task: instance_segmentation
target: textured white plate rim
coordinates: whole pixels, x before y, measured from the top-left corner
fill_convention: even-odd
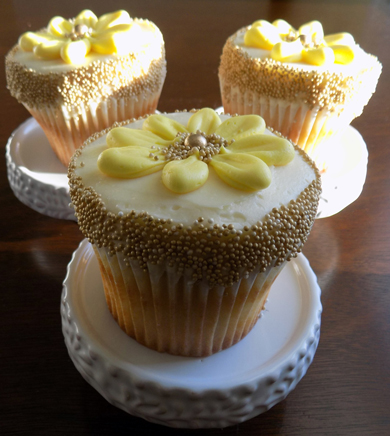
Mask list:
[[[309,301],[305,320],[299,320],[298,324],[302,330],[298,340],[280,356],[276,356],[274,360],[260,370],[254,371],[254,374],[229,380],[225,378],[218,381],[207,378],[207,383],[199,383],[193,384],[185,379],[179,379],[173,380],[161,377],[158,371],[148,370],[148,371],[129,362],[124,362],[100,342],[91,336],[87,329],[91,327],[86,321],[78,318],[80,311],[75,300],[75,292],[81,292],[74,285],[75,275],[82,274],[94,255],[92,248],[87,240],[83,240],[78,249],[74,252],[63,284],[64,288],[63,292],[62,303],[66,305],[68,314],[72,316],[76,325],[79,336],[87,339],[91,350],[101,358],[107,359],[116,367],[127,372],[140,381],[158,383],[162,388],[189,389],[193,392],[202,393],[206,391],[227,390],[241,386],[246,386],[262,378],[271,380],[276,380],[281,372],[290,366],[295,366],[297,361],[305,356],[307,348],[315,342],[317,331],[319,335],[320,321],[322,308],[320,300],[320,290],[316,278],[306,258],[301,254],[287,265],[284,270],[293,269],[293,274],[299,276],[300,286],[305,287],[306,297]],[[164,363],[180,362],[202,362],[212,359],[223,359],[233,352],[238,350],[239,345],[243,346],[249,335],[253,335],[257,327],[262,320],[260,320],[252,332],[238,344],[215,355],[203,359],[172,356],[149,350],[137,343],[122,332],[115,323],[116,328],[130,347],[135,347],[135,351],[142,349],[148,353],[152,354]],[[280,275],[274,285],[279,281]]]
[[[14,131],[8,140],[6,147],[6,152],[11,160],[13,161],[22,172],[33,179],[41,181],[37,171],[31,168],[31,163],[28,156],[24,153],[24,148],[30,146],[29,137],[29,133],[39,131],[37,133],[45,139],[45,145],[48,148],[44,150],[46,158],[51,161],[55,159],[57,170],[61,169],[60,179],[53,183],[46,179],[44,183],[45,184],[54,188],[63,188],[69,191],[67,180],[67,168],[59,162],[51,148],[42,129],[41,128],[34,118],[31,117],[26,120],[17,128]],[[20,140],[17,142],[15,136],[20,135]],[[51,153],[48,157],[46,153]],[[43,161],[43,167],[45,164]]]
[[[38,212],[55,218],[71,220],[75,220],[74,212],[69,206],[70,200],[67,182],[67,170],[59,161],[50,147],[46,137],[37,122],[32,118],[28,118],[10,136],[6,145],[6,158],[7,174],[10,186],[16,197],[25,205]],[[39,164],[39,171],[35,170],[34,165]]]

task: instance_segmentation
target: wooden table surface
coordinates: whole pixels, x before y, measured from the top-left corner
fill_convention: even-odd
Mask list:
[[[355,202],[334,216],[316,221],[304,252],[317,276],[322,292],[323,311],[320,343],[313,362],[304,378],[287,398],[267,412],[242,424],[221,430],[176,430],[156,425],[129,415],[106,402],[78,373],[68,355],[61,332],[60,297],[67,264],[82,238],[75,222],[50,218],[31,210],[16,199],[8,184],[4,158],[1,163],[0,186],[1,216],[0,235],[0,435],[111,435],[122,434],[145,435],[159,434],[174,435],[390,435],[390,98],[390,5],[388,0],[289,1],[221,0],[148,0],[128,2],[95,0],[91,2],[32,0],[2,0],[0,4],[0,40],[2,57],[12,47],[22,32],[42,28],[53,15],[74,16],[83,8],[91,7],[97,15],[122,8],[128,8],[131,15],[150,19],[160,27],[166,42],[168,72],[159,106],[161,111],[207,107],[215,108],[221,105],[217,72],[221,50],[226,39],[239,28],[261,18],[271,20],[284,18],[295,26],[314,19],[321,19],[326,33],[349,31],[365,50],[378,56],[384,67],[376,92],[361,116],[351,124],[363,135],[369,151],[368,173],[363,192]],[[3,154],[8,137],[30,114],[8,94],[2,68],[0,94],[0,145]]]

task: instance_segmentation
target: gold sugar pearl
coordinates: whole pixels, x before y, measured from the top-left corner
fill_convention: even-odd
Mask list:
[[[221,146],[228,147],[229,142],[222,138],[214,134],[207,135],[199,130],[195,133],[188,134],[179,132],[176,137],[180,139],[169,145],[163,152],[164,156],[166,160],[180,160],[185,159],[195,153],[199,153],[199,159],[209,163],[213,155],[218,154]]]
[[[78,38],[82,37],[90,32],[90,30],[87,25],[83,24],[77,24],[74,26],[73,33],[77,38]]]
[[[195,147],[205,147],[207,144],[207,139],[201,134],[197,133],[195,134],[191,134],[186,137],[184,143],[185,146],[188,146],[192,148]]]

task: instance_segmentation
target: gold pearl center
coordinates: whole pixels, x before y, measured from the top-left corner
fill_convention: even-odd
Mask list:
[[[184,142],[185,147],[186,146],[190,146],[191,148],[196,147],[198,147],[203,148],[207,146],[207,139],[202,135],[197,133],[195,134],[191,134],[187,136]]]
[[[87,34],[89,34],[90,30],[88,26],[84,24],[76,24],[73,29],[72,33],[69,35],[72,40],[76,40],[81,38],[85,36]]]

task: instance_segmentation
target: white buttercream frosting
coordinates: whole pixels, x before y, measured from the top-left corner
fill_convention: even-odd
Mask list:
[[[300,194],[316,177],[315,169],[304,159],[300,153],[296,152],[293,160],[285,166],[271,167],[272,181],[269,187],[260,191],[249,193],[231,187],[222,181],[211,167],[209,177],[205,185],[195,191],[180,195],[173,193],[164,186],[161,179],[161,171],[143,177],[132,179],[118,179],[106,176],[100,172],[97,166],[98,155],[107,148],[105,135],[83,147],[77,159],[75,174],[82,178],[82,182],[85,187],[91,187],[100,195],[108,211],[115,213],[123,212],[125,214],[133,210],[137,212],[145,211],[156,218],[171,219],[176,222],[186,225],[191,225],[199,216],[207,220],[212,219],[215,224],[232,224],[238,229],[251,225],[261,220],[276,207],[287,206],[291,200],[295,200]],[[186,125],[192,113],[172,113],[165,115]],[[136,129],[141,129],[144,120],[138,120],[125,127]],[[226,119],[228,115],[220,115],[222,121]],[[273,133],[266,131],[271,136]]]

